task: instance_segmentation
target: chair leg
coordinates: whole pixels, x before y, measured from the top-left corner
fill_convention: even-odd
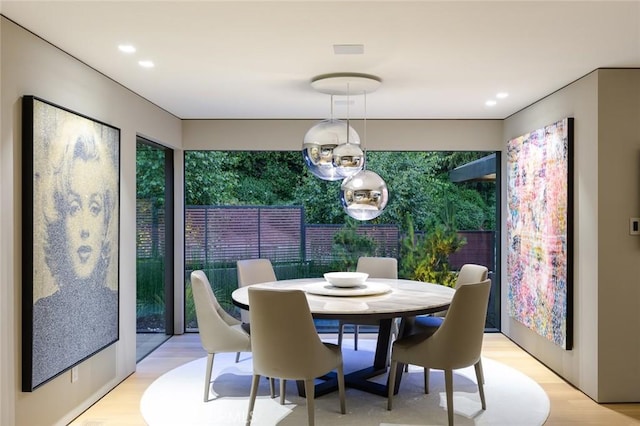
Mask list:
[[[344,375],[344,370],[341,362],[337,369],[337,373],[338,385],[340,404],[341,414],[346,414],[346,405]]]
[[[453,400],[453,374],[452,370],[444,370],[446,395],[448,416],[448,425],[453,426],[454,424],[453,417],[454,419]]]
[[[397,340],[399,337],[399,332],[400,328],[399,323],[397,318],[395,319],[393,319],[392,326],[392,338],[393,340]]]
[[[423,371],[424,376],[424,380],[425,394],[428,394],[429,392],[429,386],[430,372],[430,368],[428,367],[424,367],[424,373]]]
[[[359,329],[359,325],[354,325],[354,350],[357,351],[358,349],[358,343]]]
[[[481,380],[482,384],[485,384],[485,380],[482,366],[481,359],[478,362],[480,374],[480,376],[478,380]]]
[[[205,402],[209,402],[209,396],[211,380],[212,372],[214,357],[215,353],[208,353],[207,358],[207,363],[205,375],[204,401]]]
[[[271,377],[269,377],[268,380],[269,380],[270,390],[270,396],[271,398],[275,398],[275,379]]]
[[[479,392],[481,401],[481,405],[483,410],[486,410],[486,403],[483,385],[484,378],[483,374],[481,361],[479,361],[474,365],[477,379]]]
[[[338,327],[338,341],[337,343],[340,348],[342,345],[343,336],[344,332],[344,323],[341,321],[340,320]]]
[[[315,412],[314,414],[315,406],[315,384],[313,379],[308,379],[304,381],[305,389],[306,400],[308,415],[308,426],[314,426],[315,422]]]
[[[260,379],[260,375],[254,374],[252,378],[252,383],[251,387],[249,404],[247,416],[246,421],[246,426],[250,426],[252,420],[258,388],[259,383]]]
[[[238,363],[239,361],[240,356],[240,352],[237,352],[236,354],[235,363]]]
[[[397,340],[399,336],[399,332],[398,319],[396,318],[392,319],[391,328],[390,344],[389,346],[387,358],[387,366],[389,367],[390,365],[392,353],[392,343],[396,340]]]
[[[397,365],[398,361],[392,359],[389,373],[388,384],[388,395],[387,410],[392,410],[392,401],[394,392],[396,377],[396,373]]]
[[[284,405],[286,392],[286,380],[282,378],[280,380],[280,404],[283,405]]]

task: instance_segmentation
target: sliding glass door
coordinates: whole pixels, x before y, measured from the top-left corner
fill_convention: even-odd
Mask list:
[[[137,271],[136,277],[137,299],[137,360],[142,359],[173,334],[173,172],[173,151],[167,148],[138,137],[136,153],[136,221]]]

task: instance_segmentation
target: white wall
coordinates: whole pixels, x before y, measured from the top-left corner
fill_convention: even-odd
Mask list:
[[[10,376],[13,364],[13,349],[9,344],[12,334],[11,330],[6,327],[0,326],[0,424],[9,424],[10,415],[13,411],[10,400],[1,396],[11,394],[14,383],[7,380],[2,380],[2,378]],[[5,164],[5,159],[10,156],[3,155],[3,144],[0,144],[0,258],[0,310],[0,324],[5,323],[7,319],[4,314],[4,301],[9,300],[9,287],[1,284],[5,282],[7,267],[11,259],[6,259],[3,255],[5,246],[1,241],[6,241],[8,237],[5,233],[4,228],[1,224],[5,223],[5,216],[4,211],[10,208],[9,200],[4,196],[5,192],[4,178],[8,165]],[[0,81],[1,79],[3,62],[1,53],[3,20],[0,18]],[[0,139],[3,134],[2,116],[3,110],[1,99],[2,91],[2,86],[0,83]],[[2,9],[2,3],[0,0],[0,13]]]
[[[598,321],[598,401],[605,402],[640,401],[640,236],[629,236],[629,218],[640,217],[640,70],[599,70],[598,76],[598,186],[601,190],[598,194],[598,269],[597,279]]]
[[[66,424],[135,370],[136,299],[135,180],[136,135],[141,134],[152,140],[180,149],[182,140],[180,120],[81,63],[3,17],[0,26],[1,103],[0,158],[0,361],[1,384],[0,393],[0,425],[32,426]],[[21,112],[22,95],[34,95],[114,126],[121,130],[120,271],[120,341],[79,365],[79,380],[71,385],[69,371],[30,393],[21,393],[21,249]]]
[[[367,120],[366,140],[364,140],[364,129],[362,120],[352,120],[351,124],[359,134],[365,149],[375,151],[396,151],[445,150],[496,151],[502,149],[502,120]],[[185,150],[301,150],[305,133],[320,120],[187,120],[183,122],[183,146]]]
[[[588,395],[598,402],[640,402],[640,278],[640,238],[628,236],[629,218],[640,216],[640,119],[640,70],[598,70],[505,120],[504,124],[503,151],[508,140],[566,117],[574,117],[574,284],[574,349],[566,351],[534,333],[509,317],[503,300],[502,331],[529,352]],[[502,293],[506,296],[508,287],[504,251]],[[503,248],[506,234],[503,228]]]

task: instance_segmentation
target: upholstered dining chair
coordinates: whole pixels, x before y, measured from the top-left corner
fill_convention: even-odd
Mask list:
[[[207,352],[207,363],[205,377],[204,402],[209,401],[209,395],[214,357],[216,353],[251,351],[251,344],[249,335],[241,327],[241,322],[229,315],[219,304],[214,294],[209,281],[204,272],[200,270],[191,272],[191,283],[201,343],[203,347]]]
[[[457,289],[462,285],[484,281],[488,278],[488,268],[485,266],[474,264],[464,264],[459,271],[456,281],[455,288]],[[413,327],[415,333],[426,332],[433,332],[432,328],[440,326],[442,323],[447,311],[441,311],[428,316],[420,316],[416,317]]]
[[[356,270],[360,272],[368,273],[369,278],[382,278],[397,279],[397,259],[389,257],[369,257],[363,256],[358,259]],[[358,343],[359,329],[360,325],[369,325],[378,326],[379,322],[360,320],[357,323],[341,321],[339,321],[338,338],[338,346],[342,345],[345,324],[354,324],[354,350],[358,350]],[[397,334],[397,328],[394,321],[393,332]]]
[[[475,369],[482,409],[486,409],[481,361],[481,352],[491,281],[487,279],[481,282],[462,285],[456,290],[448,311],[442,323],[433,334],[413,334],[396,340],[392,346],[391,365],[389,377],[388,410],[392,410],[392,404],[396,378],[399,363],[405,363],[424,367],[424,377],[425,393],[429,393],[429,374],[431,368],[444,370],[446,396],[449,426],[453,425],[454,414],[453,403],[453,370],[467,367],[473,365]]]
[[[271,261],[268,259],[258,258],[260,259],[252,259],[238,260],[236,264],[237,266],[237,277],[238,287],[243,287],[259,283],[276,281],[277,279]],[[240,310],[241,320],[245,325],[245,329],[250,330],[249,320],[250,318],[249,312],[245,310]],[[236,353],[236,363],[239,362],[240,352]]]
[[[308,415],[308,424],[313,426],[315,417],[315,379],[336,369],[337,375],[341,414],[346,414],[343,363],[340,347],[334,344],[322,342],[316,330],[305,294],[302,290],[280,290],[249,287],[248,291],[250,312],[252,326],[251,335],[253,366],[253,377],[246,425],[251,425],[260,376],[280,378],[280,403],[284,404],[286,389],[286,380],[303,380],[305,391]]]
[[[419,334],[423,333],[432,334],[442,323],[447,312],[446,310],[427,315],[419,316],[414,318],[411,322],[410,331],[404,333],[408,334]],[[484,281],[488,278],[488,269],[486,266],[474,264],[464,264],[460,269],[456,281],[455,288],[457,289],[463,285]],[[408,363],[405,367],[405,371],[408,371]]]

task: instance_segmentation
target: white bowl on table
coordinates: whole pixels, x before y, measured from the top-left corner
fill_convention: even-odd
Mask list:
[[[330,272],[324,274],[325,280],[335,287],[355,287],[364,284],[369,275],[367,273],[359,272]]]

